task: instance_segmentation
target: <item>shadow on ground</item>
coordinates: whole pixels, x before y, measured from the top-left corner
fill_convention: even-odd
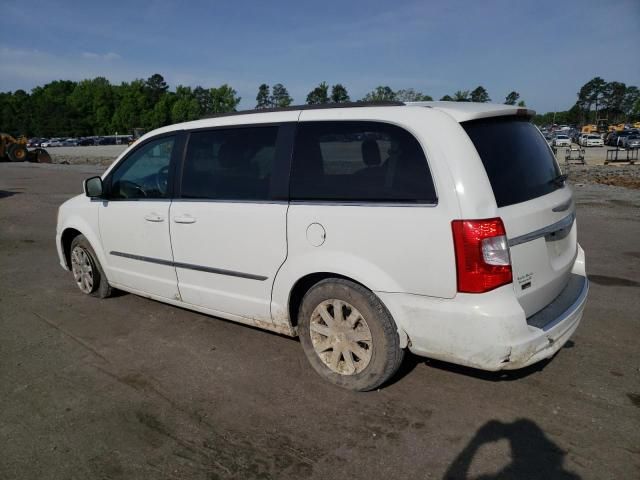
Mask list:
[[[494,420],[488,422],[479,429],[469,443],[456,458],[449,467],[444,477],[445,480],[463,480],[473,478],[477,480],[526,479],[557,479],[580,480],[579,476],[564,469],[563,463],[566,453],[545,435],[541,428],[534,422],[528,419],[520,419],[510,423],[504,423]],[[483,445],[497,442],[504,439],[509,442],[511,451],[510,463],[495,473],[478,476],[469,476],[472,462],[478,451]]]
[[[15,195],[22,193],[23,192],[15,192],[3,190],[0,190],[0,199],[6,198]]]
[[[543,360],[527,367],[515,370],[489,371],[485,371],[469,367],[454,364],[442,361],[420,357],[412,354],[408,352],[405,356],[404,360],[398,372],[390,381],[387,386],[397,382],[413,371],[417,365],[424,364],[432,368],[454,373],[491,382],[511,381],[521,379],[541,371],[551,362],[553,358]],[[574,348],[576,343],[572,340],[568,340],[562,349]]]

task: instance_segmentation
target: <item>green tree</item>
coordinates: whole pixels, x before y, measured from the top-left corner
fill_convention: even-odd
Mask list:
[[[226,113],[235,111],[242,98],[237,96],[237,92],[227,84],[224,84],[217,88],[211,88],[210,93],[212,105],[212,113]]]
[[[134,128],[139,127],[149,129],[153,120],[149,114],[151,107],[147,93],[148,91],[144,80],[138,79],[129,83],[123,82],[115,88],[116,106],[112,119],[110,133],[115,132],[128,132]]]
[[[583,112],[583,123],[589,123],[591,120],[590,112],[595,104],[596,113],[599,109],[607,84],[601,77],[595,77],[583,85],[578,93],[578,98],[577,103]],[[596,122],[597,112],[592,121]]]
[[[524,100],[520,100],[517,105],[517,106],[522,107],[526,107],[526,104]]]
[[[175,123],[195,120],[201,117],[200,105],[195,93],[190,87],[184,86],[177,86],[175,94],[168,93],[164,96],[159,103],[166,102],[167,106],[170,110],[171,123]]]
[[[1,131],[5,133],[9,133],[16,136],[25,135],[30,135],[31,131],[31,115],[30,111],[31,105],[31,98],[29,94],[23,90],[18,90],[12,93],[3,94],[3,105],[0,109],[0,115]]]
[[[149,93],[149,97],[152,105],[159,101],[162,96],[167,92],[169,88],[162,75],[155,73],[145,81],[145,86]]]
[[[155,104],[152,111],[150,113],[149,125],[151,129],[159,128],[172,123],[173,117],[173,107],[176,100],[176,95],[172,93],[165,93]]]
[[[332,86],[331,93],[331,103],[340,103],[349,102],[350,100],[347,90],[342,84],[339,83]]]
[[[616,122],[625,117],[623,109],[623,106],[627,89],[626,84],[617,81],[613,81],[606,84],[603,92],[603,96],[602,100],[604,109],[606,111],[609,121]]]
[[[476,102],[483,103],[490,102],[491,100],[486,89],[482,86],[477,86],[470,94],[470,98],[472,102]]]
[[[627,86],[622,104],[622,110],[628,121],[634,120],[640,116],[640,92],[637,86]]]
[[[323,81],[307,95],[306,102],[308,104],[324,104],[329,102],[328,91],[329,87],[327,83]]]
[[[447,94],[448,95],[444,95],[440,100],[441,101],[454,101],[454,98]]]
[[[115,109],[113,87],[107,79],[103,77],[98,77],[93,79],[81,80],[75,87],[69,98],[70,106],[75,110],[76,118],[76,126],[74,134],[82,136],[104,134],[110,133],[110,123]]]
[[[395,99],[399,101],[408,102],[428,101],[432,101],[434,99],[430,96],[416,91],[412,88],[402,89],[395,92]]]
[[[256,109],[264,109],[272,107],[272,100],[270,94],[270,89],[269,85],[263,83],[259,86],[258,93],[256,97]]]
[[[271,104],[276,107],[281,108],[290,106],[293,101],[292,97],[289,95],[288,90],[280,83],[278,83],[273,86],[271,98]]]
[[[31,103],[30,114],[32,118],[37,119],[32,129],[32,133],[39,136],[70,136],[74,134],[78,118],[77,110],[74,108],[69,99],[76,86],[76,82],[65,80],[57,80],[40,87],[34,88],[31,93]]]
[[[388,86],[378,86],[372,91],[368,93],[363,97],[362,101],[392,101],[396,100],[396,95],[394,91]]]
[[[464,90],[464,91],[459,90],[455,92],[453,96],[453,100],[457,102],[469,102],[470,100],[469,95],[469,91],[468,90]]]
[[[505,98],[505,100],[504,104],[509,105],[515,105],[519,98],[520,98],[520,94],[519,93],[515,91],[511,91]]]
[[[207,115],[213,113],[213,107],[209,90],[204,88],[200,86],[196,86],[193,90],[193,94],[198,104],[199,108],[199,115]]]

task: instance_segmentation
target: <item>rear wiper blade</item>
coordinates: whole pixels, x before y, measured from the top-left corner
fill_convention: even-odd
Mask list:
[[[558,186],[563,186],[565,181],[568,179],[569,175],[567,174],[561,174],[549,181],[549,182]]]

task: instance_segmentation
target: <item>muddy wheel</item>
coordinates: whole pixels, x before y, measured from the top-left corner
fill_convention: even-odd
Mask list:
[[[14,143],[9,146],[8,151],[8,156],[10,161],[15,162],[21,162],[27,160],[27,150],[25,146],[21,144]]]
[[[111,295],[112,291],[105,274],[92,247],[83,235],[78,235],[72,240],[70,251],[70,264],[75,283],[83,293],[100,298],[105,298]]]
[[[404,351],[400,347],[396,324],[388,311],[375,294],[356,283],[342,279],[328,279],[318,283],[309,290],[303,299],[299,314],[299,335],[304,352],[315,371],[324,378],[337,385],[351,390],[364,391],[375,389],[392,377],[402,362]]]
[[[37,148],[30,152],[29,151],[29,156],[28,161],[36,163],[52,163],[52,160],[48,152],[44,149],[40,148]]]

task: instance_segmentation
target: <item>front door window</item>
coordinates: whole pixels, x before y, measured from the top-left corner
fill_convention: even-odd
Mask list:
[[[160,199],[167,198],[170,160],[175,141],[175,137],[164,137],[143,145],[126,159],[112,175],[110,194],[110,199],[118,200],[135,199]]]

